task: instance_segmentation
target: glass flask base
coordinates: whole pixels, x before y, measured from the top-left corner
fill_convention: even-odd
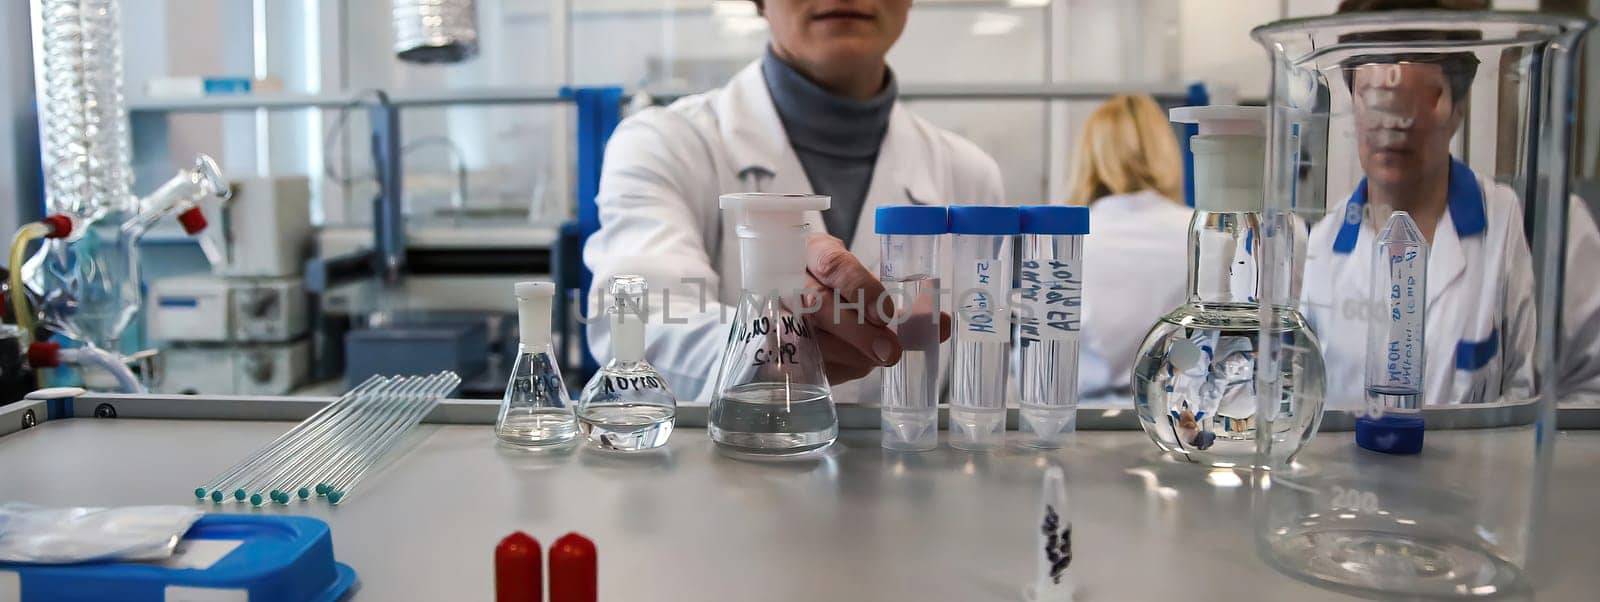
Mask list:
[[[949,414],[949,443],[954,448],[969,451],[988,451],[1000,446],[1004,440],[1006,412],[1004,408],[984,408],[980,409],[951,407]]]
[[[1297,311],[1280,311],[1278,324],[1270,330],[1282,337],[1281,358],[1274,362],[1281,387],[1277,399],[1267,400],[1277,411],[1272,417],[1258,416],[1256,343],[1261,334],[1259,307],[1243,306],[1184,306],[1167,315],[1151,329],[1140,349],[1133,372],[1134,402],[1142,428],[1157,446],[1181,460],[1220,468],[1249,467],[1255,462],[1257,429],[1271,426],[1273,463],[1288,462],[1315,433],[1320,423],[1323,406],[1324,370],[1316,338]]]
[[[592,407],[585,410],[579,415],[579,429],[586,438],[600,449],[612,451],[640,451],[656,448],[666,444],[674,428],[675,411],[671,408],[653,405],[616,405]]]
[[[760,456],[791,456],[819,450],[833,443],[837,436],[837,419],[831,397],[824,388],[806,385],[785,386],[777,383],[759,383],[728,389],[720,400],[708,425],[708,431],[713,441],[735,452]]]
[[[496,435],[501,442],[512,446],[526,448],[546,448],[564,445],[574,440],[578,433],[575,416],[569,411],[563,410],[542,410],[529,413],[507,416],[497,428]]]
[[[1475,542],[1433,534],[1407,534],[1390,531],[1351,529],[1328,529],[1288,533],[1269,540],[1266,547],[1270,562],[1280,570],[1315,584],[1386,597],[1435,597],[1478,598],[1502,596],[1516,592],[1521,586],[1521,570]]]
[[[731,433],[713,427],[709,430],[715,442],[726,450],[740,456],[782,458],[807,455],[820,451],[832,444],[837,436],[836,431],[808,433],[777,434],[769,433]]]
[[[1048,406],[1035,407],[1023,406],[1019,413],[1019,430],[1022,435],[1019,444],[1028,447],[1047,449],[1054,449],[1063,447],[1069,435],[1076,431],[1076,407]]]
[[[881,445],[884,449],[913,452],[928,451],[935,449],[938,443],[938,421],[937,408],[918,408],[914,409],[894,408],[882,408],[880,412],[880,426],[882,433]]]

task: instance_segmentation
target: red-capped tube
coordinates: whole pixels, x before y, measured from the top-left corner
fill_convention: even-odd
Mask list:
[[[501,540],[495,549],[495,592],[497,602],[542,602],[542,561],[540,544],[536,539],[519,530]]]
[[[70,235],[73,229],[73,223],[70,217],[62,214],[54,214],[44,218],[40,221],[51,227],[51,231],[45,238],[64,238]]]
[[[190,235],[195,235],[202,231],[207,227],[208,223],[200,207],[194,206],[178,214],[177,218],[186,233]]]
[[[552,546],[549,559],[550,587],[550,602],[597,602],[597,554],[595,544],[587,538],[575,532],[562,536]]]
[[[58,367],[59,361],[60,343],[46,341],[35,341],[30,344],[26,353],[29,365],[36,368]]]

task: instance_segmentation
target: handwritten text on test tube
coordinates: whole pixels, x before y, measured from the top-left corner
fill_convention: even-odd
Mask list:
[[[996,300],[1002,296],[996,293],[1006,291],[1010,283],[1000,282],[999,260],[982,259],[974,262],[972,266],[975,284],[974,290],[964,293],[965,299],[960,313],[962,329],[970,335],[969,340],[980,341],[1006,341],[1009,337],[1010,325],[1008,316],[996,308]]]
[[[1022,311],[1019,315],[1020,325],[1020,337],[1024,346],[1038,340],[1065,341],[1077,340],[1081,330],[1082,282],[1079,262],[1054,260],[1048,262],[1022,261],[1020,272]]]
[[[1387,361],[1387,372],[1391,385],[1419,386],[1414,380],[1421,372],[1419,357],[1422,347],[1420,327],[1423,319],[1418,315],[1424,291],[1420,290],[1417,273],[1426,266],[1419,267],[1418,254],[1414,249],[1391,257],[1391,290],[1389,298],[1391,329]],[[1399,332],[1393,333],[1396,328]]]

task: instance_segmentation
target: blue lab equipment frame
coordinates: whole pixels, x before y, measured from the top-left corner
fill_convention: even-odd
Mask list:
[[[577,145],[577,218],[561,225],[552,259],[552,275],[562,300],[556,304],[554,322],[560,332],[559,357],[571,358],[574,345],[580,358],[577,383],[585,382],[599,367],[584,341],[586,337],[583,327],[575,318],[585,315],[593,275],[583,262],[582,251],[589,237],[599,230],[600,224],[596,200],[606,144],[621,120],[623,90],[619,86],[567,88],[562,89],[562,97],[571,99],[577,107],[576,141]]]

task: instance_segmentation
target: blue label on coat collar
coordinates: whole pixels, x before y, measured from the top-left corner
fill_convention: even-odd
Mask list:
[[[1447,196],[1448,209],[1457,237],[1467,237],[1479,235],[1486,231],[1487,224],[1484,193],[1475,173],[1463,163],[1451,158]],[[1364,207],[1367,201],[1367,178],[1362,178],[1346,205],[1344,219],[1333,243],[1333,250],[1339,254],[1349,254],[1355,249],[1364,215]]]
[[[1473,371],[1483,368],[1499,354],[1498,329],[1493,329],[1485,339],[1477,341],[1462,340],[1457,343],[1455,354],[1455,365],[1457,370]]]

